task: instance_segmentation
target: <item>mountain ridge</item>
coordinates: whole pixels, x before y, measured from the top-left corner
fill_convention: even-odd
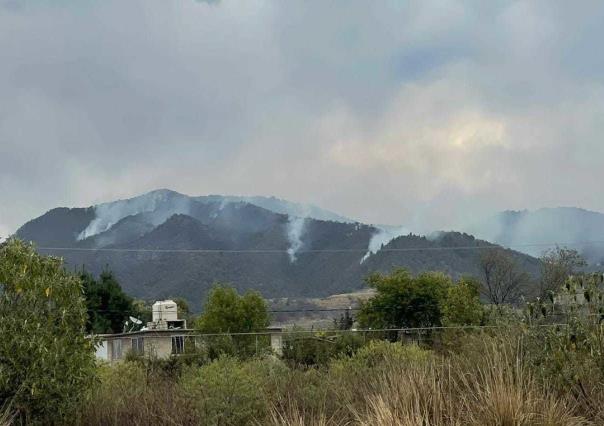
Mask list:
[[[506,210],[465,228],[468,232],[495,243],[510,247],[516,247],[522,251],[533,256],[540,256],[543,251],[556,245],[577,249],[591,265],[603,265],[604,259],[604,214],[596,211],[575,207],[547,207],[534,210]]]
[[[130,199],[101,204],[93,208],[55,209],[26,223],[16,234],[20,238],[33,241],[41,247],[62,248],[67,250],[44,250],[62,256],[69,268],[84,268],[96,274],[108,267],[112,269],[127,292],[136,297],[150,300],[178,296],[187,298],[196,310],[214,282],[229,282],[241,291],[251,289],[258,290],[266,297],[321,297],[362,289],[365,276],[375,271],[388,272],[395,267],[407,267],[413,274],[429,270],[442,270],[455,278],[465,275],[477,275],[481,249],[493,245],[467,234],[452,232],[437,234],[429,238],[408,233],[402,228],[383,229],[362,223],[326,220],[282,214],[236,198],[223,199],[191,197],[163,190]],[[538,275],[538,261],[520,253],[513,253],[530,273]]]

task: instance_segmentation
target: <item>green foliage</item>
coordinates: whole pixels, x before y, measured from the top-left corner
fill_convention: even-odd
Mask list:
[[[557,247],[556,248],[545,252],[541,258],[541,277],[540,282],[539,297],[544,298],[561,290],[568,277],[573,275],[588,264],[576,250]]]
[[[293,365],[315,366],[328,364],[333,359],[342,356],[348,356],[352,355],[365,344],[365,337],[354,332],[342,333],[320,332],[306,334],[291,334],[285,338],[283,350],[283,359],[288,361]]]
[[[84,272],[81,274],[89,317],[86,327],[87,331],[95,334],[112,333],[122,332],[126,321],[128,321],[129,316],[137,316],[138,313],[133,304],[133,299],[123,291],[112,272],[108,271],[103,271],[97,281],[91,274]]]
[[[184,373],[181,382],[185,395],[192,399],[200,417],[204,419],[204,424],[211,425],[239,425],[252,424],[256,418],[263,417],[269,408],[262,392],[262,372],[254,368],[255,364],[241,363],[234,358],[226,357],[221,358],[209,364],[197,369],[191,369]]]
[[[176,297],[171,299],[177,304],[178,316],[180,319],[184,319],[188,321],[187,322],[191,321],[192,317],[191,311],[188,303],[187,300],[181,297]]]
[[[207,336],[205,343],[208,355],[212,360],[224,355],[247,357],[257,355],[268,350],[270,340],[268,336],[242,335],[236,333],[248,333],[266,330],[270,323],[267,303],[258,292],[247,291],[242,297],[234,288],[217,285],[210,292],[202,314],[195,323],[198,331],[205,334],[222,333],[234,333],[233,335]]]
[[[64,421],[71,414],[82,394],[94,381],[94,343],[85,337],[86,309],[80,280],[64,270],[60,259],[38,255],[32,246],[16,240],[10,240],[0,248],[0,406],[8,403],[24,422],[50,424]]]
[[[447,326],[455,326],[480,325],[484,315],[484,309],[480,301],[479,294],[480,284],[477,280],[470,278],[462,278],[454,285],[448,286],[446,298],[442,306],[443,324]]]
[[[538,375],[549,382],[561,387],[583,391],[584,383],[593,382],[604,383],[604,329],[601,322],[604,317],[604,277],[600,274],[582,274],[568,277],[560,289],[545,300],[539,300],[527,304],[526,319],[533,327],[526,331],[529,353]]]
[[[517,327],[467,331],[457,336],[457,350],[443,354],[416,346],[373,340],[349,356],[342,356],[319,368],[291,367],[273,357],[243,361],[235,358],[223,357],[207,365],[185,368],[182,374],[166,376],[160,370],[144,368],[144,364],[126,362],[102,371],[102,383],[82,408],[85,415],[80,424],[202,424],[206,425],[289,424],[345,425],[354,424],[401,424],[570,425],[604,424],[603,396],[601,390],[601,375],[594,361],[602,355],[581,350],[577,360],[593,360],[583,367],[574,362],[562,373],[571,380],[567,382],[553,380],[560,372],[544,367],[555,366],[565,368],[562,360],[571,355],[572,345],[562,351],[551,345],[545,351],[542,337],[517,323]],[[561,363],[555,364],[539,357],[546,353],[556,354]],[[552,335],[552,339],[563,342],[563,338]],[[533,330],[548,330],[540,327]]]
[[[264,329],[270,325],[270,319],[267,304],[259,293],[251,291],[247,292],[241,297],[234,288],[220,285],[216,285],[210,292],[202,314],[199,318],[196,325],[198,330],[203,333],[239,333],[259,331]]]
[[[334,328],[338,329],[339,330],[348,330],[352,329],[354,323],[354,319],[349,310],[346,310],[338,319],[334,318]]]
[[[375,368],[387,366],[389,363],[398,364],[421,363],[427,362],[433,358],[433,353],[414,344],[404,345],[398,342],[389,342],[381,340],[372,340],[365,346],[361,348],[351,356],[338,359],[333,361],[329,366],[332,370],[363,372],[363,374],[375,374],[368,371]]]
[[[396,269],[389,275],[376,273],[368,277],[367,281],[368,285],[376,290],[376,295],[362,305],[358,318],[361,327],[380,328],[387,328],[424,327],[440,326],[442,322],[442,305],[447,296],[448,290],[452,283],[449,277],[441,273],[423,273],[414,278],[406,269]]]
[[[80,408],[78,415],[67,424],[94,425],[185,425],[203,424],[196,414],[194,408],[188,404],[188,399],[184,398],[177,381],[177,376],[167,375],[163,369],[149,368],[143,360],[129,361],[120,362],[110,365],[103,364],[99,365],[99,383],[87,395]]]
[[[133,310],[136,314],[135,316],[145,324],[152,321],[152,308],[151,304],[139,299],[134,299],[132,303]]]

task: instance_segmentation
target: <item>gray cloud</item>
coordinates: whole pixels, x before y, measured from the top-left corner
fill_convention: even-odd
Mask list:
[[[477,214],[500,209],[568,205],[604,210],[600,192],[604,102],[604,57],[598,43],[604,36],[604,7],[600,3],[540,2],[327,2],[231,1],[213,2],[148,0],[128,2],[28,2],[0,1],[0,235],[6,235],[27,220],[57,205],[86,205],[166,186],[187,193],[269,194],[319,205],[368,222],[404,224],[414,230],[450,226]]]

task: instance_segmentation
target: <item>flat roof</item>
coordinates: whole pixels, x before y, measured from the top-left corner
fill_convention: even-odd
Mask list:
[[[178,328],[168,329],[151,329],[109,334],[101,334],[89,335],[89,337],[95,337],[103,339],[126,337],[131,337],[143,335],[153,335],[157,336],[166,335],[193,335],[204,336],[232,334],[233,335],[265,334],[269,334],[272,332],[282,332],[284,328],[275,326],[276,327],[267,327],[266,329],[256,332],[232,333],[200,333],[198,330],[189,328],[185,329]]]

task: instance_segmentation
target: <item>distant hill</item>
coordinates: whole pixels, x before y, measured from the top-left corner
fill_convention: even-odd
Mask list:
[[[602,265],[604,261],[604,214],[597,212],[571,207],[562,207],[558,208],[545,208],[533,211],[506,211],[466,228],[468,232],[498,244],[504,245],[534,256],[540,256],[545,249],[556,244],[576,249],[583,254],[592,265]]]
[[[85,268],[97,274],[107,266],[114,271],[127,292],[139,298],[152,299],[181,296],[187,298],[194,308],[198,308],[208,289],[216,282],[229,282],[241,290],[257,289],[267,298],[298,297],[320,297],[363,289],[363,278],[373,271],[389,272],[393,267],[405,267],[416,273],[428,270],[442,270],[455,277],[478,274],[479,250],[467,248],[490,246],[488,242],[460,233],[441,233],[429,238],[412,235],[396,235],[403,230],[379,228],[351,221],[318,208],[306,208],[298,204],[272,198],[216,196],[191,197],[168,190],[159,190],[130,199],[84,208],[56,208],[24,225],[15,233],[20,238],[33,241],[48,252],[63,256],[70,268]],[[538,261],[528,256],[516,253],[518,260],[531,273],[538,274]],[[321,220],[327,216],[342,220]],[[291,212],[304,213],[304,218]]]

